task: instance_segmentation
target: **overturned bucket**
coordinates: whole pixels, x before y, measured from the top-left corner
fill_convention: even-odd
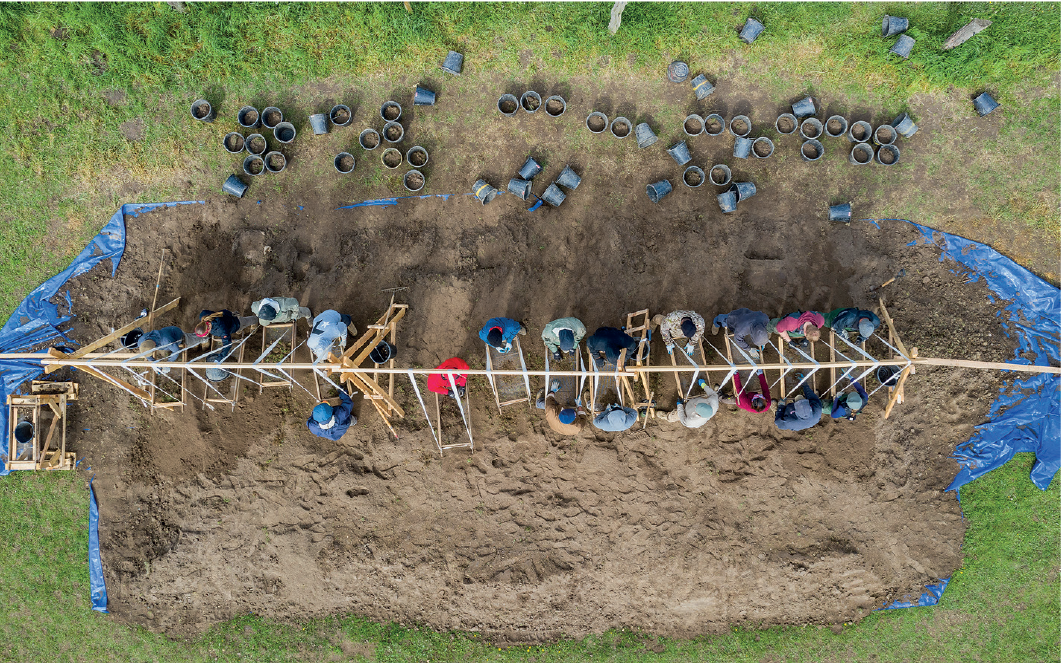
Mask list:
[[[903,34],[889,50],[889,52],[900,56],[906,59],[908,59],[916,40],[908,35]]]
[[[635,126],[635,135],[637,142],[639,148],[646,148],[652,145],[658,141],[658,138],[647,123],[643,122]]]
[[[354,157],[350,153],[342,152],[337,155],[333,161],[334,166],[337,171],[342,174],[347,174],[353,171],[356,164]]]
[[[542,101],[540,94],[534,91],[527,91],[520,97],[520,105],[526,113],[532,114],[536,112],[541,105]]]
[[[229,175],[223,184],[222,187],[223,192],[242,198],[248,187],[248,185],[244,183],[235,175]]]
[[[848,133],[848,138],[851,142],[858,143],[868,142],[872,140],[872,133],[873,129],[871,124],[866,121],[856,121],[850,125]]]
[[[756,194],[756,188],[753,182],[734,182],[728,191],[736,193],[737,201],[739,202],[750,198]]]
[[[565,200],[566,196],[555,183],[549,185],[540,198],[553,207],[558,207]]]
[[[849,223],[851,219],[851,203],[845,203],[845,204],[830,206],[829,209],[829,220]]]
[[[804,142],[801,148],[801,156],[804,161],[811,162],[817,162],[824,154],[824,150],[823,146],[819,141],[811,139]]]
[[[908,19],[886,15],[882,19],[882,38],[893,36],[904,32],[908,29],[909,23]]]
[[[737,202],[737,195],[735,191],[731,190],[726,191],[717,195],[716,198],[720,208],[723,213],[731,213],[736,210]]]
[[[810,117],[803,120],[800,126],[800,132],[803,137],[808,140],[815,140],[819,138],[823,132],[823,124],[815,118]]]
[[[242,134],[238,132],[230,132],[223,138],[223,145],[226,151],[233,154],[241,153],[245,148],[245,140]]]
[[[769,158],[773,154],[775,147],[771,139],[767,137],[763,136],[754,140],[752,146],[752,154],[757,158],[762,159]]]
[[[522,179],[531,180],[542,170],[542,166],[535,160],[531,157],[528,157],[521,168],[519,169],[518,173]]]
[[[280,122],[273,128],[274,136],[279,142],[287,144],[292,142],[296,136],[296,130],[293,124],[289,122]]]
[[[887,124],[884,124],[877,127],[873,134],[873,142],[878,145],[890,145],[894,143],[896,139],[897,133],[891,125]]]
[[[917,126],[905,111],[901,114],[890,123],[899,135],[907,139],[912,137],[917,132],[918,128]]]
[[[717,186],[725,186],[729,184],[731,180],[731,169],[727,166],[723,164],[717,164],[712,166],[709,172],[709,176],[712,183]]]
[[[692,188],[696,188],[701,186],[706,178],[703,170],[695,165],[692,165],[687,167],[683,173],[683,181],[685,185]]]
[[[515,95],[505,93],[499,97],[497,104],[497,108],[500,113],[506,116],[510,117],[515,115],[519,107],[519,102]]]
[[[387,169],[395,169],[399,167],[403,160],[402,154],[398,149],[391,147],[387,147],[381,154],[381,162]]]
[[[883,165],[889,166],[898,163],[900,158],[900,151],[898,147],[891,144],[879,146],[877,153],[877,162]]]
[[[733,152],[733,156],[742,159],[746,159],[749,157],[754,141],[748,138],[739,136],[735,138]]]
[[[580,185],[581,179],[568,164],[563,170],[557,178],[556,184],[572,190],[576,189]]]
[[[260,115],[257,109],[251,106],[243,106],[239,111],[237,115],[237,120],[241,127],[246,128],[256,128],[261,124],[260,119]]]
[[[242,166],[244,173],[253,176],[257,176],[264,172],[265,168],[264,159],[259,155],[253,154],[244,158]]]
[[[369,151],[373,150],[379,146],[380,142],[380,134],[375,130],[370,128],[362,131],[359,135],[359,144],[364,150]]]
[[[449,51],[441,67],[442,70],[455,75],[460,75],[462,71],[463,55],[453,51]]]
[[[760,22],[753,18],[749,17],[739,34],[740,38],[748,44],[750,44],[764,31],[764,25]]]
[[[396,122],[400,120],[402,113],[401,105],[394,101],[389,100],[382,104],[380,110],[380,117],[386,122]]]
[[[348,106],[340,104],[332,107],[329,113],[329,119],[332,125],[336,127],[344,127],[349,125],[352,120],[352,111]]]
[[[871,163],[874,158],[874,151],[872,145],[866,142],[862,142],[856,144],[852,149],[849,155],[849,163],[856,165],[865,165]]]
[[[216,117],[216,113],[207,100],[203,99],[199,99],[192,103],[190,111],[193,118],[202,122],[208,123],[212,123]]]
[[[545,111],[548,116],[555,118],[560,117],[566,111],[566,102],[562,96],[554,95],[548,98],[545,103]]]
[[[527,200],[531,191],[531,182],[528,180],[517,178],[513,178],[509,180],[507,187],[507,191],[517,196],[523,200]]]
[[[649,198],[653,203],[658,203],[665,196],[673,190],[670,181],[665,179],[648,185],[647,184],[646,191]]]
[[[672,157],[679,166],[682,166],[691,161],[691,156],[689,152],[688,147],[685,141],[682,141],[667,149],[667,153]]]
[[[415,86],[414,90],[413,101],[414,106],[434,105],[436,101],[436,93],[420,86]]]
[[[814,99],[809,96],[792,104],[792,113],[797,118],[801,118],[816,115],[816,109]]]
[[[707,135],[715,137],[722,135],[726,130],[727,125],[724,118],[718,114],[710,114],[704,118],[704,131]]]
[[[985,91],[973,99],[974,107],[979,116],[983,117],[992,112],[1001,105],[986,91]]]
[[[412,146],[406,153],[405,156],[406,161],[412,166],[417,169],[421,168],[427,164],[429,160],[429,154],[427,150],[421,146]]]
[[[492,201],[498,194],[498,190],[487,183],[483,180],[479,179],[473,185],[473,193],[478,200],[484,205],[485,205]]]
[[[775,122],[775,128],[781,135],[789,135],[794,133],[797,129],[799,125],[797,118],[793,114],[787,113],[782,113],[777,118]]]
[[[848,130],[848,121],[843,116],[835,115],[830,117],[826,120],[825,127],[825,134],[832,138],[836,138],[843,137]]]
[[[264,162],[267,171],[271,173],[280,173],[285,169],[287,164],[285,155],[278,151],[271,151],[264,156]]]
[[[594,111],[587,116],[585,123],[588,129],[595,134],[599,134],[609,127],[609,121],[607,116],[603,113]]]
[[[262,126],[268,129],[273,129],[283,121],[283,115],[279,108],[275,107],[267,107],[262,111],[261,116]]]
[[[328,116],[322,113],[320,114],[313,114],[309,116],[309,122],[314,135],[320,135],[329,133],[328,128]]]
[[[414,169],[407,172],[403,177],[403,185],[409,192],[418,192],[424,187],[426,180],[422,172],[418,170]]]
[[[708,81],[705,75],[701,74],[690,81],[697,99],[698,100],[702,100],[714,92],[715,86]]]
[[[667,77],[670,82],[675,83],[679,83],[684,82],[688,78],[690,71],[688,65],[682,61],[674,61],[667,67]]]
[[[610,127],[611,134],[615,137],[621,139],[629,136],[631,129],[631,122],[626,118],[621,116],[612,120]]]
[[[392,143],[397,143],[401,141],[404,136],[404,127],[398,122],[388,122],[384,125],[383,132],[383,139]]]
[[[748,117],[743,115],[736,115],[730,120],[729,127],[730,132],[735,136],[742,137],[746,137],[751,132],[752,124]]]
[[[685,119],[683,125],[683,129],[686,135],[691,136],[696,136],[704,132],[704,120],[699,114],[690,114]]]

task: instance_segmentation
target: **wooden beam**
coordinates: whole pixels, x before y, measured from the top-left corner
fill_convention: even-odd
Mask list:
[[[888,418],[893,408],[900,398],[906,380],[910,373],[911,368],[913,367],[909,366],[904,368],[896,385],[892,391],[884,413],[884,419]]]
[[[945,42],[942,47],[943,51],[950,50],[962,44],[973,36],[991,25],[991,21],[983,19],[974,18],[966,25],[952,34]]]
[[[90,344],[84,346],[71,354],[64,354],[58,351],[58,355],[50,353],[53,357],[61,359],[78,359],[93,351],[103,347],[116,340],[126,333],[136,328],[143,322],[151,320],[153,316],[165,313],[176,307],[180,300],[179,297],[151,312],[147,316],[139,318]],[[58,369],[60,365],[45,365],[44,370],[46,375]]]
[[[881,317],[884,319],[895,342],[895,345],[903,356],[909,358],[910,356],[905,347],[894,326],[892,319],[887,311],[882,298],[879,299],[880,305]]]

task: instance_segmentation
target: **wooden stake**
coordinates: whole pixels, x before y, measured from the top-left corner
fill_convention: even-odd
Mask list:
[[[149,311],[146,324],[149,332],[152,329],[153,315],[159,293],[161,278],[165,260],[166,250],[167,249],[163,248],[154,294],[150,311]]]

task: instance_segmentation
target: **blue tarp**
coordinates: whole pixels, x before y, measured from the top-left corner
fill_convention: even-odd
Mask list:
[[[88,551],[91,599],[92,603],[92,610],[107,613],[107,594],[101,559],[98,533],[99,511],[91,479],[89,485],[90,491],[89,514],[89,536]]]

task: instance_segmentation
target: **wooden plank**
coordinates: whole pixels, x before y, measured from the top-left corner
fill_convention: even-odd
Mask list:
[[[343,353],[343,357],[350,358],[360,347],[361,351],[352,361],[355,366],[359,366],[384,336],[383,330],[377,330],[374,331],[370,329],[363,334],[354,345]],[[407,309],[407,305],[392,305],[387,313],[382,316],[376,324],[383,325],[389,315],[395,310],[393,316],[390,320],[396,323],[403,317]],[[371,339],[371,343],[367,343]]]
[[[892,319],[887,311],[882,298],[879,299],[880,305],[881,318],[883,318],[888,326],[891,336],[894,340],[894,344],[902,355],[909,358],[910,356],[896,330]]]
[[[145,391],[139,388],[133,386],[121,380],[104,373],[90,366],[79,366],[78,368],[86,373],[127,391],[138,398],[139,398],[150,404],[150,395]]]
[[[974,18],[967,24],[952,34],[945,42],[941,49],[945,51],[950,50],[962,44],[975,35],[990,26],[992,22],[984,19]]]
[[[57,351],[53,354],[49,348],[49,355],[61,359],[78,359],[91,352],[103,347],[119,338],[126,333],[134,329],[154,315],[159,315],[167,312],[176,307],[181,298],[177,298],[142,317],[120,328],[96,341],[69,354],[65,354]],[[46,365],[43,369],[46,375],[58,369],[62,365]]]
[[[356,372],[352,371],[344,370],[340,372],[340,381],[353,381],[359,390],[366,394],[373,393],[380,396],[401,418],[405,416],[404,410],[374,381],[360,371]],[[344,360],[345,367],[350,360]]]
[[[896,385],[892,391],[884,413],[884,419],[888,418],[893,408],[901,397],[903,387],[912,367],[910,366],[904,368]]]
[[[836,367],[830,367],[830,382],[831,386],[830,390],[830,394],[834,399],[837,393],[837,388]],[[835,362],[836,357],[835,346],[836,335],[832,329],[830,329],[830,362]]]

